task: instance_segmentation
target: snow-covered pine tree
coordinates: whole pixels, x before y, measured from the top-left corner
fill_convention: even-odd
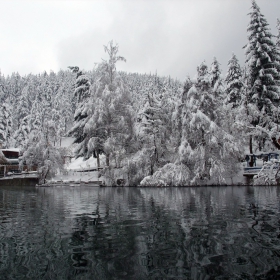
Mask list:
[[[4,102],[1,107],[0,110],[0,140],[3,148],[8,148],[12,139],[12,118],[10,105],[8,103]]]
[[[0,96],[1,100],[0,101],[5,102],[6,102],[10,100],[9,93],[7,86],[5,77],[2,74],[0,70]]]
[[[255,128],[251,123],[257,120],[259,116],[259,112],[257,107],[255,103],[250,103],[250,88],[248,78],[248,72],[245,66],[242,70],[242,75],[241,79],[242,83],[241,94],[241,100],[239,106],[234,107],[230,115],[233,115],[234,123],[235,127],[239,127],[239,132],[232,132],[244,139],[244,146],[247,146],[245,141],[249,142],[249,153],[253,153],[253,148],[252,143]],[[230,109],[232,105],[227,104],[228,100],[227,98],[225,103],[226,107]]]
[[[7,101],[11,106],[11,111],[13,118],[13,130],[15,130],[18,128],[19,122],[18,116],[17,112],[20,106],[19,105],[18,100],[20,99],[24,84],[23,79],[18,73],[12,73],[12,75],[7,77],[6,80],[6,88],[8,93],[9,100],[6,99],[6,103]]]
[[[29,85],[26,85],[23,89],[17,100],[16,112],[15,117],[18,124],[18,128],[21,120],[30,114],[31,107],[31,103],[29,99]]]
[[[175,108],[173,112],[172,113],[172,131],[171,135],[173,144],[175,149],[174,150],[175,154],[177,154],[179,146],[180,146],[182,135],[182,117],[181,119],[182,114],[182,110],[185,102],[188,102],[187,98],[187,94],[190,89],[193,85],[193,83],[190,78],[191,77],[187,76],[181,95],[181,98],[177,98],[177,103],[175,100]]]
[[[160,105],[162,104],[161,100],[152,89],[153,87],[151,86],[146,88],[145,97],[146,95],[146,101],[143,107],[138,114],[138,120],[140,123],[140,131],[139,136],[145,144],[143,148],[146,150],[147,158],[147,162],[149,161],[150,170],[149,171],[149,175],[153,175],[156,169],[159,165],[159,161],[164,151],[164,126],[164,116],[163,112],[164,108]]]
[[[75,66],[76,67],[69,67],[69,69],[71,69],[73,73],[76,73],[76,78],[74,95],[77,99],[78,104],[79,103],[83,103],[90,95],[90,84],[89,77],[80,70],[79,71],[79,67]]]
[[[81,71],[77,66],[74,67],[68,67],[76,74],[76,78],[74,95],[77,101],[77,108],[74,115],[74,122],[73,126],[68,133],[68,135],[75,137],[74,143],[78,144],[75,150],[75,154],[77,158],[79,157],[83,157],[87,155],[87,146],[84,142],[86,138],[86,134],[84,130],[84,127],[86,123],[88,115],[89,104],[88,103],[90,95],[90,87],[91,85],[88,76]]]
[[[226,102],[227,103],[231,103],[233,108],[236,107],[240,104],[241,100],[241,90],[243,85],[242,80],[242,71],[237,58],[235,54],[232,54],[232,56],[228,63],[228,68],[227,73],[225,79],[226,84],[225,91],[227,95]]]
[[[261,12],[259,7],[254,0],[253,0],[250,14],[250,22],[247,29],[248,33],[248,41],[249,41],[245,47],[246,52],[246,65],[248,81],[248,102],[256,106],[258,114],[254,113],[251,124],[257,129],[251,133],[250,142],[250,150],[252,150],[253,141],[255,138],[259,150],[262,150],[266,144],[267,138],[271,143],[271,135],[270,131],[274,131],[274,134],[279,134],[278,128],[279,124],[279,115],[280,85],[280,54],[272,39],[272,35],[270,32],[267,21]]]
[[[29,123],[30,121],[28,116],[25,116],[20,120],[19,127],[15,132],[13,137],[15,140],[15,147],[22,148],[24,148],[23,147],[28,139],[30,131],[30,125]]]
[[[67,127],[72,123],[73,119],[74,112],[72,110],[72,104],[71,102],[73,94],[71,90],[73,83],[71,86],[70,81],[67,76],[67,72],[65,72],[66,76],[61,70],[55,77],[53,75],[52,79],[53,91],[51,103],[51,119],[54,123],[56,134],[56,144],[61,144],[62,137],[66,135],[67,131]]]
[[[203,61],[197,68],[197,72],[196,83],[202,91],[208,91],[211,87],[211,77],[208,70],[208,67],[205,61]]]
[[[56,83],[55,74],[51,71],[49,75],[45,72],[43,72],[40,76],[37,95],[38,97],[39,102],[40,100],[42,110],[41,114],[42,118],[42,124],[52,119],[52,103],[53,97],[56,93],[57,91],[57,87]]]
[[[221,86],[222,81],[221,80],[221,73],[220,64],[216,58],[217,57],[214,57],[212,62],[210,71],[209,76],[210,74],[211,85],[213,89],[214,92],[216,92],[218,91],[220,86]]]
[[[177,154],[177,158],[175,162],[171,162],[156,171],[153,176],[148,176],[141,181],[141,185],[200,185],[212,183],[221,184],[225,182],[225,178],[231,176],[237,169],[231,170],[237,166],[240,153],[237,140],[224,129],[222,121],[224,117],[224,110],[218,107],[221,105],[213,91],[209,72],[206,64],[202,63],[197,69],[197,81],[184,93],[182,106],[180,110],[181,112],[181,143]],[[191,84],[187,83],[186,90]]]
[[[0,99],[2,103],[0,110],[0,135],[0,141],[2,142],[2,146],[7,148],[14,145],[13,133],[14,127],[14,106],[12,105],[15,101],[15,96],[11,93],[13,92],[9,92],[10,80],[9,76],[8,78],[8,82],[7,79],[0,73]]]
[[[72,110],[71,96],[69,96],[68,90],[67,86],[64,81],[61,81],[61,84],[57,91],[57,93],[53,96],[52,101],[52,107],[51,120],[53,121],[56,128],[57,140],[59,140],[59,144],[61,141],[62,137],[66,135],[67,131],[67,127],[69,126],[72,121],[74,113]]]
[[[57,78],[59,83],[59,87],[57,91],[57,94],[53,97],[52,108],[56,110],[58,112],[60,125],[59,126],[62,134],[65,135],[68,129],[72,124],[73,120],[73,116],[75,112],[75,110],[73,106],[73,102],[74,93],[72,89],[73,89],[74,79],[73,75],[74,74],[69,71],[59,71],[57,75]]]
[[[277,22],[277,26],[276,27],[278,32],[276,36],[276,45],[278,48],[279,50],[280,48],[280,20],[278,17]]]
[[[206,91],[202,91],[194,85],[188,92],[188,102],[185,106],[182,113],[182,122],[183,126],[181,145],[179,151],[179,157],[178,162],[185,165],[189,170],[189,184],[205,184],[212,182],[219,184],[225,182],[225,177],[229,176],[230,170],[228,168],[232,168],[237,164],[240,153],[240,149],[238,146],[238,141],[224,129],[224,125],[221,121],[225,117],[218,115],[224,112],[216,106],[220,103],[217,103]],[[208,107],[212,108],[210,111],[205,109]],[[211,110],[216,111],[216,115],[212,113]]]
[[[272,119],[275,118],[274,113],[275,109],[278,107],[280,95],[280,75],[279,54],[272,39],[272,35],[269,30],[267,21],[264,16],[260,11],[260,9],[255,0],[252,0],[252,11],[249,13],[250,17],[250,22],[247,29],[248,33],[248,41],[249,41],[245,47],[246,52],[246,60],[245,62],[248,70],[250,91],[250,102],[255,103],[260,111],[270,116]],[[268,124],[263,122],[261,117],[253,124],[256,125],[266,126]]]
[[[202,101],[200,105],[200,108],[204,114],[205,114],[212,120],[217,120],[217,111],[214,109],[219,107],[217,103],[219,99],[217,95],[214,95],[213,91],[212,82],[212,74],[211,76],[208,70],[208,67],[204,60],[197,68],[197,76],[195,84],[195,87],[198,92],[202,94]],[[186,96],[187,100],[189,98],[189,94],[187,94]]]
[[[41,103],[41,101],[37,95],[34,101],[33,101],[29,118],[30,118],[30,131],[34,131],[33,130],[37,131],[37,132],[42,130],[43,123],[44,119],[44,112],[43,103]]]

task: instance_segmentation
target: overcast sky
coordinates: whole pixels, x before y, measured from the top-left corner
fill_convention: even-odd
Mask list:
[[[224,75],[232,52],[236,54],[241,64],[244,62],[244,52],[242,48],[247,42],[247,29],[251,4],[251,0],[118,0],[108,1],[104,0],[72,1],[65,0],[47,1],[8,0],[1,1],[0,34],[0,70],[5,76],[15,72],[24,75],[31,72],[35,74],[44,71],[65,69],[69,66],[78,66],[82,69],[90,70],[103,58],[107,58],[102,46],[113,40],[119,44],[119,54],[127,58],[127,63],[119,62],[117,69],[131,72],[150,73],[156,72],[160,75],[169,75],[174,78],[185,79],[186,75],[195,76],[196,68],[204,59],[209,66],[215,55],[222,66]],[[280,17],[280,0],[258,0],[257,2],[266,18],[273,34],[276,34],[276,19]]]

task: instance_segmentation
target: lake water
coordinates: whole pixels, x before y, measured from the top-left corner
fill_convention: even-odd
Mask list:
[[[27,187],[0,187],[0,279],[155,279],[280,279],[280,187],[208,187],[186,188],[110,188],[88,187],[64,187],[43,188]]]

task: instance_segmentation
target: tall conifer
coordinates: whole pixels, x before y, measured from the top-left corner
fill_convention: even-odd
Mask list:
[[[248,69],[250,92],[250,102],[255,103],[259,110],[272,117],[276,105],[277,107],[279,103],[280,93],[279,54],[271,37],[273,37],[269,30],[267,21],[264,16],[260,11],[260,9],[255,0],[253,0],[250,14],[250,22],[247,29],[248,33],[248,39],[249,41],[245,47],[246,49],[246,65]],[[255,124],[261,124],[261,117]]]
[[[74,94],[76,98],[78,103],[77,108],[75,112],[74,119],[74,125],[70,130],[68,134],[71,136],[75,137],[74,143],[78,144],[75,151],[77,157],[85,156],[87,153],[87,149],[83,142],[85,141],[86,135],[84,131],[84,127],[88,116],[87,108],[88,106],[88,102],[90,94],[90,82],[88,76],[82,73],[79,69],[79,67],[69,67],[76,75],[75,91]]]
[[[232,56],[228,63],[228,70],[225,78],[226,86],[225,90],[227,94],[227,103],[229,103],[233,104],[233,108],[239,105],[241,101],[241,97],[242,79],[242,71],[237,58],[235,54],[232,54]]]

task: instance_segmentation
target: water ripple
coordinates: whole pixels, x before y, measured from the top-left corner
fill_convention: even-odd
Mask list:
[[[151,188],[99,188],[81,187],[69,188],[65,187],[51,188],[12,188],[0,187],[0,279],[275,279],[279,278],[280,264],[280,188],[274,187],[165,188],[161,189]]]

